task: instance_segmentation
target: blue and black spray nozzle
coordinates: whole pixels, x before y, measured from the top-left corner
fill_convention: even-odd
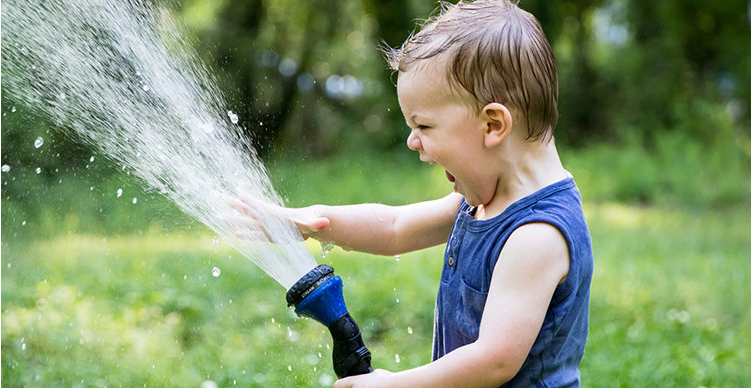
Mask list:
[[[364,344],[358,326],[347,310],[342,291],[342,281],[340,277],[333,274],[333,267],[326,265],[320,265],[310,271],[295,283],[288,291],[286,295],[288,306],[294,306],[296,314],[317,320],[328,328],[333,339],[333,350],[332,354],[334,370],[339,378],[371,372],[371,354]]]

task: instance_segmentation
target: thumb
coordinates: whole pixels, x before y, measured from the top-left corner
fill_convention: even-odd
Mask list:
[[[303,233],[306,238],[310,235],[323,230],[329,227],[330,223],[329,219],[325,217],[319,217],[303,220],[296,220],[294,221],[299,230]]]
[[[329,227],[330,223],[329,219],[325,217],[319,217],[308,222],[308,224],[309,228],[313,231],[320,231]]]

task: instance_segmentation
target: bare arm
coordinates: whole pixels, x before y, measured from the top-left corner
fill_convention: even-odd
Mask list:
[[[448,236],[461,199],[458,194],[453,193],[440,199],[401,206],[390,206],[378,204],[366,204],[342,206],[331,206],[317,205],[308,209],[319,218],[329,219],[329,225],[310,236],[318,240],[333,243],[344,248],[371,253],[388,255],[399,254],[432,246],[445,242]]]
[[[347,249],[376,254],[391,255],[403,253],[432,246],[445,242],[448,236],[462,197],[455,192],[439,199],[401,206],[391,206],[379,204],[365,204],[338,206],[315,205],[303,208],[279,208],[269,209],[269,205],[261,205],[252,198],[243,198],[230,201],[231,206],[240,212],[244,224],[248,225],[252,230],[262,228],[257,211],[260,206],[265,206],[264,210],[293,221],[304,238],[312,238],[337,245]]]
[[[540,329],[555,288],[567,276],[569,265],[568,247],[562,235],[552,225],[535,223],[522,226],[512,234],[501,253],[493,274],[488,296],[481,323],[479,337],[476,342],[456,349],[434,362],[417,368],[396,373],[379,370],[371,374],[352,377],[337,381],[334,388],[404,387],[497,387],[515,376],[528,354]]]

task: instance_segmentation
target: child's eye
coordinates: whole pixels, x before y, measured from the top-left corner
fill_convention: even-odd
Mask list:
[[[430,126],[422,125],[417,125],[417,128],[421,130],[428,129],[429,127]]]

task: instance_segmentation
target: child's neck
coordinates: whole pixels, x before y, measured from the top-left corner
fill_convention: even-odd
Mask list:
[[[511,150],[506,150],[499,155],[503,155],[499,161],[498,178],[496,186],[496,191],[492,199],[488,203],[479,205],[475,214],[475,219],[489,219],[501,214],[505,209],[515,202],[543,188],[570,176],[568,172],[564,169],[560,160],[553,141],[545,143],[537,142],[525,142],[523,147],[515,147]]]

